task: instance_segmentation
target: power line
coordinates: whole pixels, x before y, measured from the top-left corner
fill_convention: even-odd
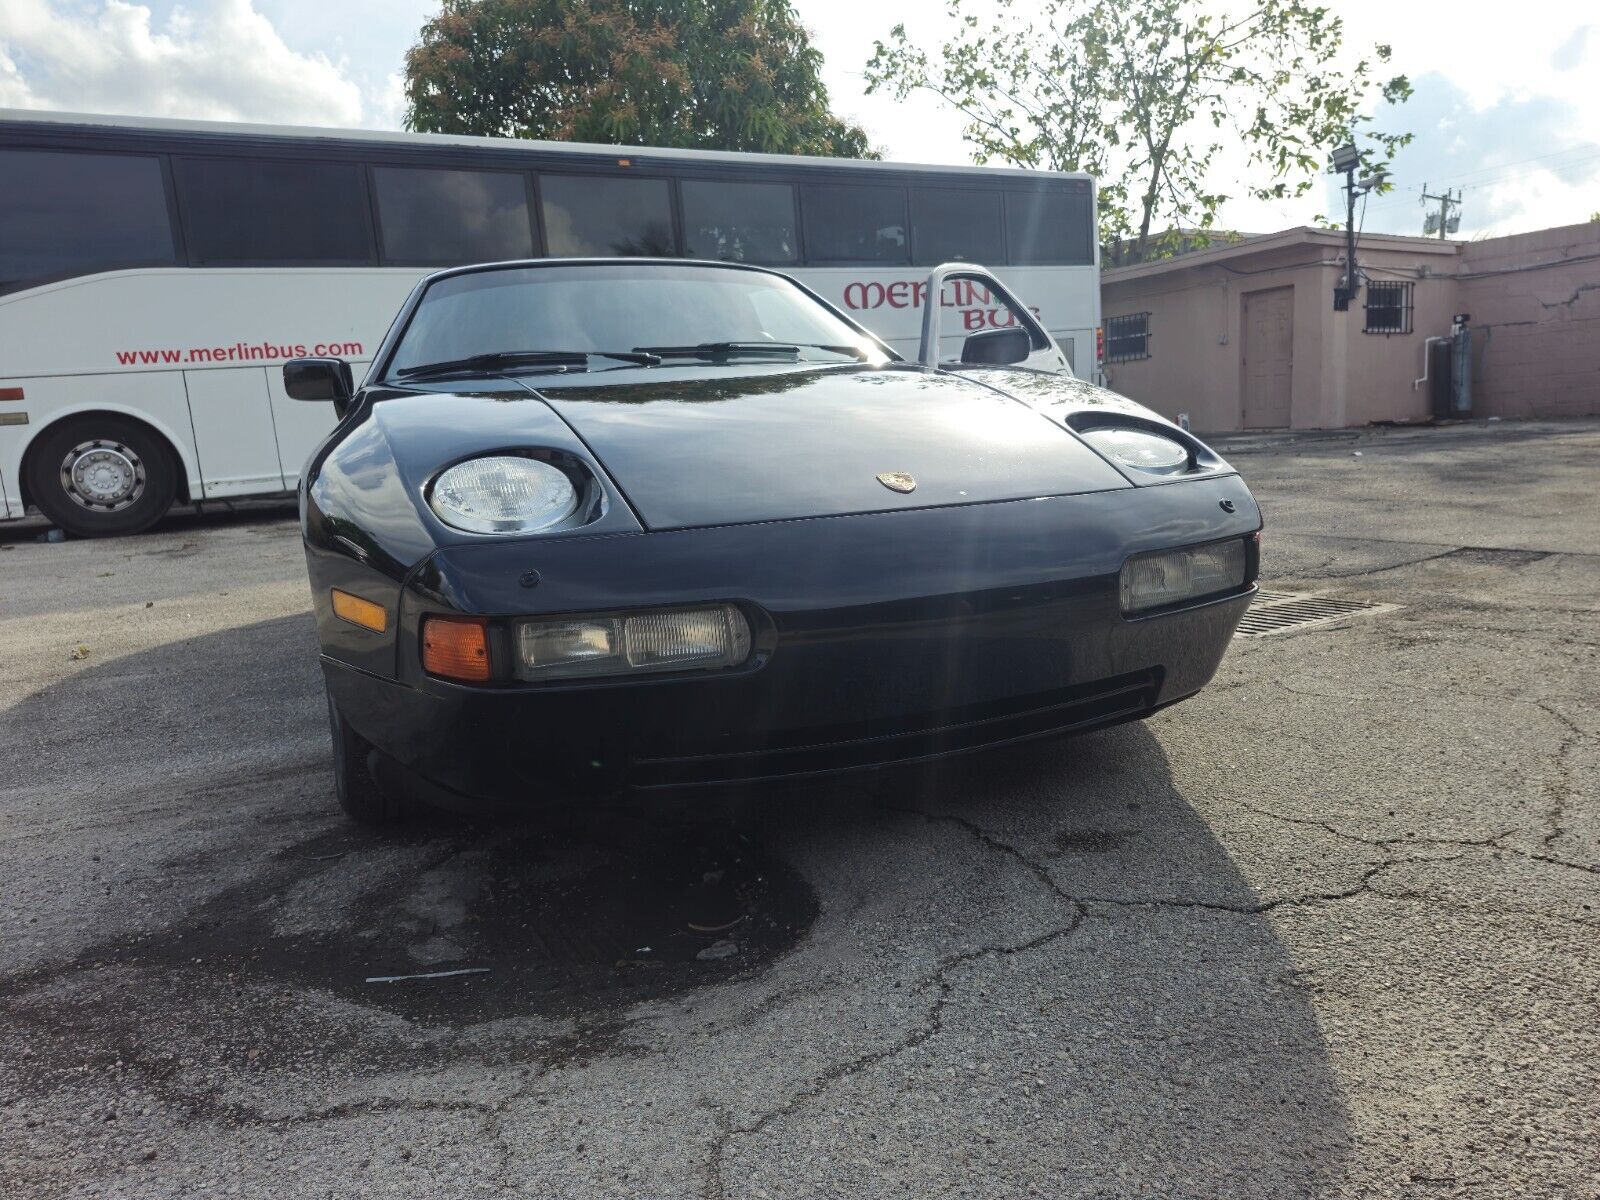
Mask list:
[[[1458,183],[1461,191],[1478,190],[1507,180],[1528,177],[1539,172],[1535,170],[1505,170],[1496,168],[1494,173],[1474,182],[1469,182],[1477,172],[1449,178],[1449,182]],[[1600,162],[1600,150],[1585,157],[1556,164],[1556,169],[1565,169],[1587,165],[1592,162]],[[1388,198],[1373,206],[1375,210],[1397,207],[1401,204],[1410,204],[1409,193],[1416,189],[1406,187],[1407,198],[1397,196]],[[1542,158],[1526,160],[1524,162],[1544,161]],[[1588,150],[1593,148],[1583,147]]]
[[[1498,175],[1508,168],[1539,162],[1575,153],[1581,153],[1594,157],[1600,157],[1600,149],[1593,142],[1541,155],[1475,169],[1458,176],[1448,177],[1447,182],[1454,184],[1460,184],[1473,180],[1475,176],[1487,174]],[[1588,157],[1577,161],[1588,161]]]

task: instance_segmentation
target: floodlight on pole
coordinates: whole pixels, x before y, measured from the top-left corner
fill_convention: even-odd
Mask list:
[[[1360,152],[1353,142],[1336,147],[1332,152],[1331,165],[1334,171],[1346,174],[1345,189],[1347,206],[1346,237],[1347,248],[1344,278],[1334,290],[1334,310],[1343,312],[1347,310],[1359,287],[1359,277],[1356,264],[1355,203],[1358,188],[1354,173],[1360,164]],[[1374,186],[1382,179],[1374,176]]]

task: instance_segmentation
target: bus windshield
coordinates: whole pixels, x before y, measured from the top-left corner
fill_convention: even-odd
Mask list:
[[[645,348],[676,362],[699,357],[714,359],[781,349],[800,359],[888,361],[887,352],[783,277],[750,270],[640,263],[500,268],[446,277],[428,286],[386,369],[390,379],[436,364],[549,352],[599,355]]]

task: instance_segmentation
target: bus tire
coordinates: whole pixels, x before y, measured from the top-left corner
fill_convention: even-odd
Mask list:
[[[31,448],[25,470],[31,501],[54,525],[82,537],[122,536],[144,531],[169,510],[177,489],[177,463],[163,437],[138,421],[110,414],[71,418],[47,430]]]
[[[371,747],[345,723],[329,695],[328,712],[333,749],[333,766],[336,794],[340,807],[351,820],[366,826],[392,826],[404,820],[405,812],[400,800],[389,793],[378,783],[369,765]]]

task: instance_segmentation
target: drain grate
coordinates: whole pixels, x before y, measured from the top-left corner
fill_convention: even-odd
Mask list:
[[[1259,637],[1312,625],[1323,624],[1352,615],[1369,615],[1394,610],[1397,605],[1324,597],[1306,593],[1297,593],[1263,589],[1258,592],[1235,632],[1235,637]]]

